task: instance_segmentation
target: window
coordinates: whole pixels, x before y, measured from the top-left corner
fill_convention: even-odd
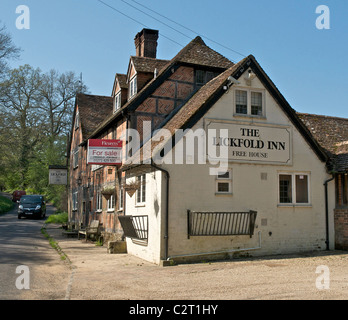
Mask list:
[[[117,127],[114,127],[112,130],[112,138],[113,140],[117,139]]]
[[[236,113],[241,114],[247,114],[247,91],[236,90]]]
[[[196,84],[199,86],[203,86],[205,82],[205,75],[204,71],[200,70],[197,70],[196,73]]]
[[[235,90],[235,113],[238,114],[243,115],[260,116],[264,116],[264,110],[263,93],[260,91],[252,91],[248,89],[249,90]]]
[[[86,214],[86,203],[84,200],[82,203],[82,214]]]
[[[219,173],[216,177],[216,194],[231,194],[232,192],[232,175],[231,170],[227,170],[229,171]]]
[[[78,192],[76,191],[72,193],[72,209],[73,211],[77,211],[77,200]]]
[[[113,195],[111,195],[107,202],[107,211],[114,211],[115,203],[115,196]]]
[[[208,82],[214,78],[219,74],[210,71],[196,70],[196,76],[195,74],[196,82],[196,86],[199,87],[203,86],[204,85]]]
[[[100,192],[97,193],[96,204],[96,211],[102,211],[102,196]]]
[[[120,110],[121,104],[121,92],[119,92],[115,95],[114,100],[114,112],[116,112],[119,108]]]
[[[137,76],[135,76],[130,80],[129,89],[129,98],[132,98],[137,92]]]
[[[79,128],[79,112],[77,112],[75,116],[75,130]]]
[[[140,185],[139,186],[136,193],[136,200],[137,204],[141,204],[145,203],[146,199],[146,175],[144,174],[142,175],[137,177],[137,181],[138,181]]]
[[[336,178],[335,180],[336,186],[335,191],[336,189],[336,203],[337,207],[347,207],[348,205],[348,174],[342,174],[344,173],[340,174],[336,174]]]
[[[75,150],[74,148],[73,155],[73,168],[77,168],[78,166],[78,162],[79,158],[78,160],[79,156],[78,158],[79,153],[79,149],[77,147]]]
[[[279,174],[279,204],[309,204],[309,174],[295,173],[297,174]]]
[[[124,189],[122,188],[120,188],[119,193],[118,209],[119,210],[123,210],[123,209],[124,203],[123,205],[124,197]]]
[[[251,114],[253,115],[257,115],[261,116],[262,114],[262,93],[258,92],[251,92]]]

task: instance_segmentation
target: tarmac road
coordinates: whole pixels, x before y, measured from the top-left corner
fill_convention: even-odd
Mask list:
[[[30,299],[35,297],[35,292],[40,292],[40,298],[53,299],[64,299],[68,276],[67,267],[60,259],[56,251],[52,249],[47,240],[40,231],[45,220],[23,219],[17,219],[17,203],[13,210],[5,214],[0,215],[0,300],[12,300],[25,299],[30,290]],[[52,206],[47,204],[47,210],[46,217],[53,213],[56,209]],[[54,266],[54,272],[50,273],[50,267]],[[27,288],[24,286],[28,284]]]

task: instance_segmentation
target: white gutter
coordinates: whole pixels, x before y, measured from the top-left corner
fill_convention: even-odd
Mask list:
[[[203,253],[199,253],[185,254],[172,256],[167,258],[167,261],[171,260],[175,258],[191,257],[196,256],[210,255],[227,253],[231,253],[248,251],[257,250],[261,249],[261,231],[259,231],[258,234],[259,241],[259,245],[256,247],[249,248],[235,249],[229,250]]]

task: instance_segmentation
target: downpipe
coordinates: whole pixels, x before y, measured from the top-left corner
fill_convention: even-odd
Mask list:
[[[165,232],[164,236],[165,242],[165,256],[164,260],[168,260],[168,256],[169,246],[168,242],[169,236],[168,237],[169,229],[169,182],[170,176],[168,171],[154,164],[152,160],[151,162],[151,166],[156,169],[162,172],[166,175],[166,200],[165,219]]]
[[[175,255],[167,258],[167,261],[177,258],[191,257],[198,256],[204,256],[209,255],[222,254],[235,253],[249,251],[258,250],[262,248],[261,245],[261,231],[259,231],[258,234],[259,243],[257,247],[248,248],[236,249],[220,251],[211,252],[201,253],[184,254],[180,255]]]
[[[326,250],[330,251],[329,244],[329,221],[328,204],[328,183],[335,179],[333,175],[332,178],[329,179],[324,182],[325,190],[325,211],[326,229],[326,239],[325,244],[326,242]]]

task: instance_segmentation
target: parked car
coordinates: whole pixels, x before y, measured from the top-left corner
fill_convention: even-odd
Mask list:
[[[40,195],[23,195],[20,200],[19,202],[18,211],[18,220],[22,217],[26,217],[43,218],[46,216],[46,205],[45,201],[44,196]]]
[[[12,201],[15,202],[19,201],[21,197],[21,196],[26,195],[26,192],[22,190],[17,190],[13,192],[12,195]]]

